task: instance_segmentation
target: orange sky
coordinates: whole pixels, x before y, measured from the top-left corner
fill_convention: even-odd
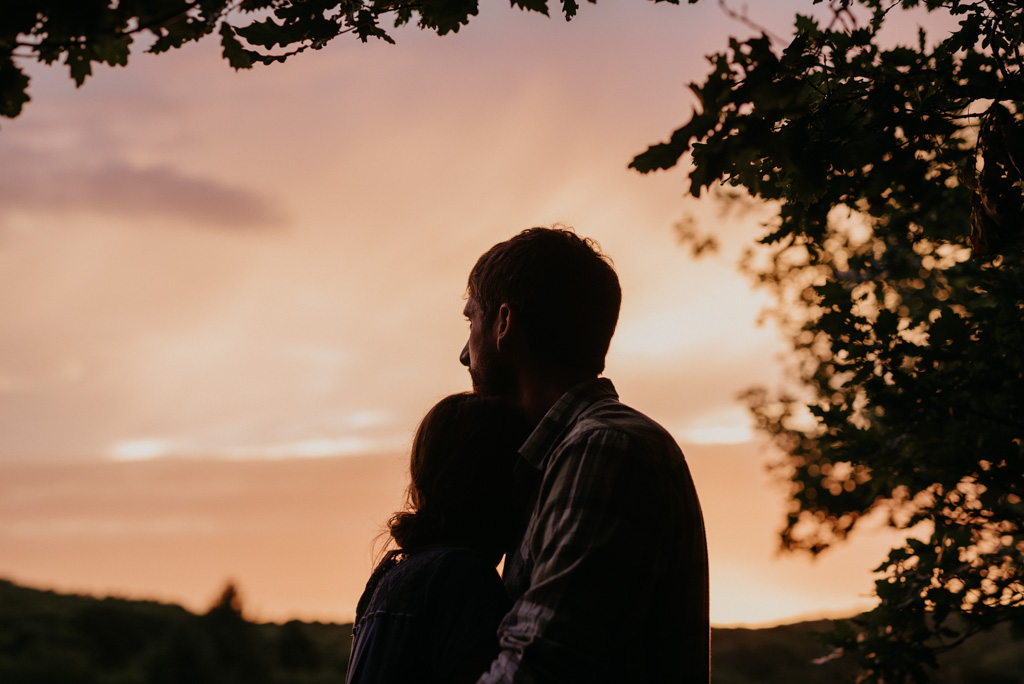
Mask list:
[[[214,40],[157,57],[136,54],[129,69],[102,69],[77,91],[63,69],[33,69],[32,101],[18,120],[0,124],[0,499],[0,575],[31,584],[177,600],[200,609],[234,576],[256,617],[348,619],[371,563],[369,543],[402,494],[402,452],[419,417],[439,396],[468,388],[468,375],[456,360],[467,330],[461,313],[466,274],[480,252],[525,227],[563,222],[600,241],[617,265],[624,291],[623,312],[606,368],[624,400],[660,420],[685,446],[707,514],[713,569],[712,619],[719,623],[778,621],[815,611],[842,612],[864,607],[873,568],[890,540],[869,536],[813,565],[800,558],[775,559],[773,532],[781,519],[784,492],[770,487],[762,469],[771,456],[754,446],[737,392],[754,383],[776,382],[782,346],[773,331],[753,325],[763,301],[733,269],[737,251],[757,234],[756,216],[719,217],[715,206],[683,200],[685,169],[644,177],[625,169],[631,157],[681,125],[693,104],[684,85],[705,75],[703,55],[723,48],[727,35],[745,32],[708,1],[695,6],[611,2],[585,7],[571,23],[489,5],[460,34],[443,38],[399,30],[397,46],[342,40],[278,66],[235,73],[218,58]],[[688,211],[720,230],[727,247],[721,256],[695,263],[674,240],[672,226]],[[785,0],[759,19],[784,35],[800,2]]]
[[[247,614],[258,619],[349,620],[372,565],[378,536],[388,516],[401,505],[405,478],[405,456],[396,454],[289,460],[155,459],[129,463],[18,464],[0,467],[0,575],[35,586],[181,602],[195,610],[206,610],[229,579],[237,582]],[[802,556],[775,557],[773,536],[782,508],[782,493],[761,468],[765,456],[751,445],[684,445],[703,504],[709,540],[713,621],[717,624],[764,624],[800,616],[849,614],[870,605],[871,580],[867,571],[895,539],[891,535],[866,535],[812,563]]]

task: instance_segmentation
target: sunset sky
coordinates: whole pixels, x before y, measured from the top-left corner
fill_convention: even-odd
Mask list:
[[[480,252],[526,227],[562,223],[598,240],[619,271],[625,300],[606,370],[624,400],[667,426],[685,448],[705,510],[711,554],[713,623],[765,624],[811,614],[844,615],[870,606],[871,572],[896,538],[883,532],[867,533],[818,560],[775,555],[775,533],[782,521],[786,493],[764,470],[776,455],[759,445],[736,394],[750,385],[778,382],[784,345],[772,329],[754,325],[765,300],[734,270],[737,253],[758,235],[758,212],[742,215],[684,198],[686,168],[644,177],[626,168],[633,155],[670,135],[695,104],[685,85],[706,75],[705,56],[750,31],[709,1],[684,7],[635,1],[585,5],[571,24],[489,2],[459,34],[442,38],[410,28],[396,31],[397,46],[340,38],[326,48],[274,66],[234,73],[219,56],[215,38],[160,56],[135,54],[128,69],[102,68],[78,90],[62,68],[32,68],[32,100],[19,118],[0,125],[0,576],[34,586],[175,601],[203,610],[229,578],[237,582],[251,618],[349,620],[373,560],[374,536],[402,499],[405,451],[422,412],[444,394],[470,388],[458,358],[468,330],[461,314],[467,273]],[[690,213],[726,243],[722,255],[695,262],[676,240],[672,225]],[[753,16],[781,36],[810,1],[776,0]]]

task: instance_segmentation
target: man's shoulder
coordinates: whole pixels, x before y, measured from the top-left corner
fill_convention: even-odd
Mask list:
[[[614,397],[605,397],[596,401],[581,412],[566,434],[563,444],[588,441],[595,438],[600,438],[605,441],[614,440],[628,445],[670,450],[678,452],[679,448],[671,434],[659,423],[642,412],[623,403]]]
[[[554,458],[562,462],[572,453],[585,454],[597,449],[604,451],[681,454],[676,442],[663,427],[646,415],[620,401],[613,385],[608,379],[600,377],[580,384],[568,391],[550,409],[521,448],[520,453],[525,460],[539,470],[548,470]]]
[[[672,434],[651,418],[614,398],[602,398],[583,411],[568,428],[554,447],[551,463],[559,462],[565,466],[572,463],[610,464],[614,462],[628,467],[633,473],[648,470],[652,473],[665,473],[685,468],[686,458]],[[599,457],[592,461],[587,455]]]

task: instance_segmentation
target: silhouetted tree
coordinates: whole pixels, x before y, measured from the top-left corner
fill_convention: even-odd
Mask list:
[[[214,619],[226,622],[239,622],[244,621],[242,610],[241,597],[236,587],[232,582],[228,582],[223,589],[219,598],[210,608],[207,615]]]
[[[320,670],[325,666],[320,651],[306,633],[303,623],[296,621],[289,621],[280,627],[277,642],[277,653],[279,663],[282,669],[292,671]]]
[[[76,631],[88,640],[89,650],[92,654],[97,667],[102,670],[128,669],[151,642],[165,636],[168,631],[168,622],[163,616],[139,610],[126,610],[124,600],[108,598],[88,603],[73,617],[72,624]]]
[[[215,680],[223,684],[258,684],[269,681],[270,668],[266,648],[255,625],[246,621],[243,615],[240,595],[233,583],[227,583],[219,599],[202,618],[202,623],[214,648],[219,672]]]
[[[0,3],[0,117],[17,117],[27,100],[28,76],[17,62],[23,59],[51,64],[62,60],[79,86],[91,75],[93,62],[123,67],[128,62],[131,45],[137,37],[146,37],[149,53],[162,53],[216,32],[220,36],[223,57],[236,69],[277,62],[309,49],[319,49],[338,36],[348,33],[366,43],[371,37],[394,42],[380,21],[389,15],[394,26],[412,23],[441,35],[458,31],[479,10],[477,0],[264,0],[21,0]],[[511,0],[511,6],[548,14],[547,0]],[[566,20],[574,16],[579,8],[576,0],[560,0]],[[675,3],[679,0],[655,0]]]
[[[219,655],[208,632],[199,620],[186,620],[173,623],[169,631],[145,657],[142,668],[147,684],[220,684],[223,671]]]
[[[936,652],[1003,621],[1024,628],[1024,375],[1024,127],[1024,77],[1021,72],[1024,1],[830,0],[824,22],[798,15],[791,41],[759,35],[710,58],[712,69],[705,83],[691,86],[702,107],[665,143],[653,146],[631,164],[643,172],[670,167],[686,155],[692,162],[691,194],[725,184],[767,201],[777,210],[746,269],[775,294],[777,319],[792,338],[795,382],[788,392],[749,391],[747,398],[759,425],[785,454],[793,500],[781,543],[816,554],[845,539],[867,512],[884,511],[891,526],[916,533],[880,565],[876,591],[881,604],[835,637],[842,651],[856,654],[871,681],[926,680]],[[959,27],[931,42],[923,29],[912,45],[886,45],[881,32],[894,13],[917,7],[954,16]]]

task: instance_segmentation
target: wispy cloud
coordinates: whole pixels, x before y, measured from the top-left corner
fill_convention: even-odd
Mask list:
[[[167,458],[194,458],[236,461],[329,458],[344,456],[360,456],[401,451],[406,445],[407,439],[403,436],[379,437],[353,436],[315,438],[286,442],[252,444],[233,446],[200,446],[180,441],[152,438],[120,441],[110,448],[109,455],[113,461],[144,461]]]
[[[80,363],[67,362],[62,365],[40,374],[9,374],[0,369],[0,395],[6,394],[15,395],[37,393],[66,386],[82,379],[85,374],[84,369]]]
[[[81,212],[138,219],[142,225],[153,216],[192,226],[235,228],[267,228],[281,225],[286,220],[282,208],[267,198],[242,186],[216,179],[192,175],[169,165],[143,166],[120,159],[108,158],[99,164],[92,164],[80,154],[69,155],[14,146],[4,146],[0,151],[4,160],[0,168],[0,226],[15,213],[54,213]]]

